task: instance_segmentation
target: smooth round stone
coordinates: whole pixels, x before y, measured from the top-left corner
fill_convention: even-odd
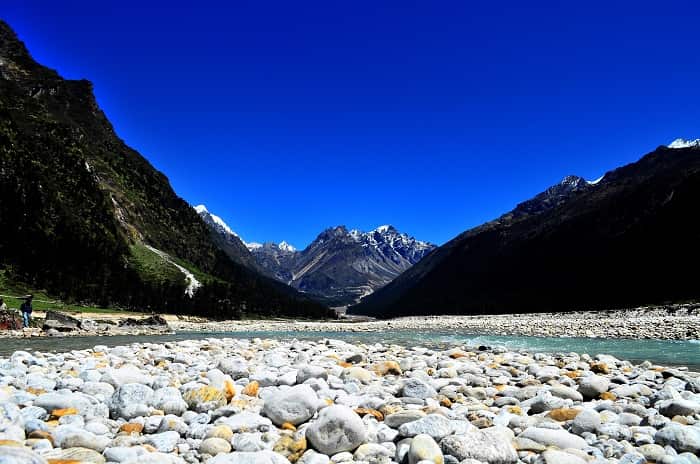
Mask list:
[[[437,440],[439,440],[453,432],[453,428],[450,420],[441,415],[431,414],[427,416],[412,422],[405,423],[399,427],[399,434],[406,437],[413,437],[422,434],[426,434]]]
[[[166,414],[173,414],[179,416],[183,414],[187,409],[187,405],[178,389],[173,387],[164,387],[155,391],[153,395],[152,404],[154,408],[161,410]]]
[[[307,450],[297,463],[300,464],[330,464],[330,460],[329,456],[319,453],[318,453],[313,450]],[[341,462],[339,461],[333,461],[336,462]]]
[[[433,398],[437,396],[436,390],[425,382],[417,378],[410,378],[405,380],[402,389],[401,394],[406,397],[411,398],[416,398],[420,399]]]
[[[0,445],[0,464],[47,464],[47,460],[38,454],[26,448],[11,446],[6,446]]]
[[[119,418],[128,419],[147,415],[153,398],[153,390],[148,386],[136,383],[126,383],[118,387],[112,397],[109,406],[111,416],[115,419]]]
[[[526,438],[547,446],[555,446],[561,449],[571,448],[576,449],[584,449],[587,445],[586,441],[582,438],[560,429],[551,429],[532,427],[528,427],[523,433],[519,435],[519,437]]]
[[[217,438],[208,438],[202,441],[199,448],[200,453],[215,456],[220,453],[227,453],[231,451],[231,444],[227,441],[221,438]]]
[[[272,424],[270,419],[248,411],[242,411],[242,412],[229,417],[221,418],[217,420],[217,425],[219,424],[228,425],[234,433],[255,431],[268,429]]]
[[[373,463],[388,462],[392,455],[391,451],[379,444],[373,443],[366,443],[359,446],[355,451],[353,456],[354,456],[355,461]]]
[[[296,383],[302,384],[307,380],[313,378],[321,378],[327,381],[328,375],[326,369],[320,366],[309,365],[305,365],[299,367],[296,374]]]
[[[345,451],[353,451],[366,440],[367,432],[361,418],[350,408],[340,405],[334,405],[321,410],[317,419],[306,428],[306,436],[312,448],[319,452],[330,456]]]
[[[416,436],[415,436],[411,442],[407,455],[409,464],[416,464],[421,461],[427,461],[433,464],[444,464],[444,459],[440,447],[430,435],[421,434]]]
[[[578,391],[570,387],[562,385],[553,386],[549,391],[553,396],[578,402],[583,401],[583,395]]]
[[[143,448],[139,447],[125,447],[122,446],[118,447],[109,447],[104,450],[103,454],[105,458],[109,461],[114,462],[122,462],[130,460],[136,460],[140,454],[144,454],[146,452]]]
[[[100,453],[92,449],[80,447],[71,447],[66,449],[56,450],[51,451],[44,455],[44,457],[53,461],[80,462],[85,462],[89,463],[102,464],[106,462],[105,457]]]
[[[111,439],[106,436],[97,436],[87,431],[78,429],[67,434],[59,441],[61,448],[85,448],[96,451],[101,453],[110,443]]]
[[[656,433],[655,438],[656,442],[662,445],[668,445],[681,452],[686,451],[692,453],[700,454],[700,427],[689,426],[672,422]]]
[[[233,432],[229,426],[225,425],[218,425],[208,430],[206,434],[206,438],[220,438],[229,441],[233,438]]]
[[[160,452],[169,453],[175,450],[177,444],[180,439],[180,435],[174,431],[168,431],[166,432],[150,435],[145,436],[145,442],[152,445]]]
[[[405,410],[385,416],[384,422],[387,426],[395,429],[399,428],[403,424],[418,420],[426,416],[425,412],[418,410]]]
[[[639,447],[638,450],[647,460],[652,461],[661,461],[666,454],[664,449],[662,446],[655,444],[646,444]]]
[[[220,361],[218,367],[221,371],[230,376],[235,380],[240,378],[247,377],[249,373],[248,369],[248,365],[246,361],[242,359],[238,358],[228,358]]]
[[[491,464],[512,464],[517,462],[518,456],[516,451],[512,444],[512,432],[508,429],[501,427],[493,427],[485,429],[473,429],[464,434],[445,437],[440,443],[441,448],[444,454],[453,456],[461,461],[468,459],[472,459]]]
[[[190,408],[197,412],[206,412],[226,405],[228,401],[223,391],[211,386],[199,386],[201,387],[189,389],[184,395],[183,399]]]
[[[344,370],[342,374],[342,378],[346,380],[356,380],[364,384],[370,383],[372,379],[372,373],[369,371],[361,367],[353,366]]]
[[[220,454],[207,461],[207,464],[291,464],[286,458],[279,454],[269,450],[264,450],[257,452],[235,452],[227,454]]]
[[[262,413],[269,418],[275,424],[279,426],[285,423],[289,423],[296,425],[305,422],[315,414],[319,405],[319,399],[314,390],[309,385],[299,385],[269,395],[265,398],[265,402]]]
[[[131,383],[147,385],[151,385],[153,380],[151,376],[145,374],[136,366],[128,364],[116,369],[110,369],[101,377],[101,382],[109,383],[116,388],[122,385]]]
[[[572,454],[557,450],[547,450],[542,455],[544,459],[545,464],[585,464],[588,462],[580,457]]]
[[[94,421],[88,422],[85,426],[85,430],[96,435],[107,435],[110,431],[109,427],[101,422]]]
[[[588,376],[587,376],[580,379],[578,391],[586,398],[593,399],[598,398],[600,394],[607,391],[611,381],[605,377],[593,374]]]
[[[671,400],[660,401],[656,403],[655,407],[661,414],[672,419],[675,416],[690,416],[694,414],[700,414],[700,403],[694,401],[681,399],[669,399]]]
[[[19,407],[13,403],[7,402],[0,402],[0,431],[11,425],[18,425],[22,417]]]

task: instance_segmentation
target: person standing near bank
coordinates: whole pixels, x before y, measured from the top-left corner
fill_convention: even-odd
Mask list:
[[[26,298],[24,302],[20,307],[23,319],[23,324],[24,328],[28,328],[30,323],[31,315],[33,310],[32,305],[33,295],[29,294]]]
[[[2,297],[0,297],[0,312],[4,312],[8,310],[8,308]]]

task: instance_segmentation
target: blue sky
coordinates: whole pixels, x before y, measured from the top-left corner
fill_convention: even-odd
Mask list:
[[[0,15],[15,29],[38,61],[58,70],[64,77],[93,80],[98,100],[121,137],[167,175],[178,194],[192,204],[204,203],[248,241],[287,241],[302,248],[324,228],[340,224],[367,230],[388,222],[420,239],[443,243],[464,230],[495,217],[571,173],[592,179],[677,137],[700,138],[700,35],[697,29],[700,6],[694,1],[521,2],[412,1],[234,2],[130,2],[4,0]]]

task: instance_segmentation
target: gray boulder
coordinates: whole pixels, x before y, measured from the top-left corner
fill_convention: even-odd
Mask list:
[[[313,389],[307,385],[299,385],[270,394],[265,397],[265,401],[262,413],[269,418],[278,426],[288,422],[295,425],[305,422],[315,414],[319,405],[319,400],[317,395]]]
[[[321,410],[318,417],[306,430],[306,437],[312,448],[319,452],[330,456],[345,451],[353,451],[366,440],[367,432],[361,418],[350,408],[340,405],[334,405]]]
[[[448,436],[441,441],[440,445],[444,454],[453,456],[460,461],[471,459],[492,464],[512,464],[518,462],[518,455],[512,443],[513,438],[512,433],[509,429],[502,427],[492,427],[485,429],[471,429],[465,434]]]
[[[114,419],[122,418],[127,420],[135,417],[148,415],[153,399],[154,392],[150,387],[140,384],[134,383],[130,383],[119,386],[112,396],[109,406],[111,417]]]

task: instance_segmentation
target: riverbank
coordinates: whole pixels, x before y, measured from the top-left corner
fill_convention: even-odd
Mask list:
[[[54,324],[54,329],[43,330],[39,327],[16,330],[0,330],[0,337],[17,338],[51,336],[55,337],[74,336],[93,336],[160,335],[170,333],[187,333],[296,332],[338,333],[343,332],[366,333],[379,333],[387,331],[404,331],[454,332],[473,334],[512,336],[580,338],[681,340],[700,340],[700,305],[674,305],[666,307],[647,307],[628,310],[476,316],[436,316],[410,317],[385,320],[370,320],[350,317],[338,320],[315,321],[284,319],[209,320],[199,317],[167,315],[158,316],[158,323],[147,323],[152,315],[133,313],[64,313],[67,319],[53,313],[34,312],[36,324],[43,325],[48,318],[62,319]]]
[[[196,322],[174,320],[169,323],[175,331],[212,332],[300,331],[305,332],[380,332],[388,330],[431,331],[459,331],[464,333],[477,334],[556,337],[617,338],[631,339],[700,340],[700,309],[695,305],[676,305],[666,308],[652,307],[629,310],[559,313],[518,314],[485,316],[436,316],[414,317],[356,322],[351,320],[341,321],[327,321],[255,320]]]
[[[700,451],[700,376],[680,369],[670,369],[648,363],[637,365],[605,355],[541,354],[463,345],[434,349],[382,343],[352,344],[337,340],[301,341],[221,338],[156,344],[141,343],[111,348],[102,346],[60,354],[18,351],[0,360],[0,455],[14,462],[107,462],[171,464],[198,463],[222,464],[261,463],[268,464],[391,463],[430,463],[577,464],[632,463],[697,464]]]

